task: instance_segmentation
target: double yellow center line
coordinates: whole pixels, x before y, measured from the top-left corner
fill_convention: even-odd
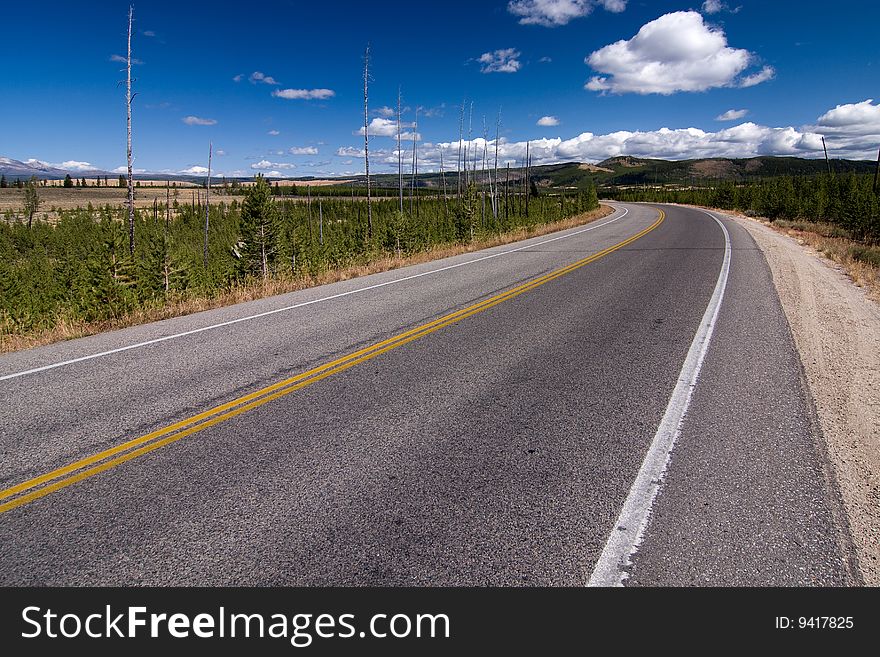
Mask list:
[[[338,373],[488,309],[563,276],[626,246],[654,230],[664,221],[665,214],[659,209],[659,217],[653,224],[625,240],[581,260],[480,302],[337,359],[186,419],[79,460],[47,473],[0,491],[0,514],[35,500],[213,426]]]

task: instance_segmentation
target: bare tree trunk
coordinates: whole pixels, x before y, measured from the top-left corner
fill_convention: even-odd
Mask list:
[[[401,107],[402,103],[400,86],[399,88],[397,110],[397,140],[398,162],[399,192],[399,212],[403,214],[403,183],[402,162],[401,139]]]
[[[447,184],[444,167],[443,151],[441,146],[439,150],[440,156],[440,170],[442,186],[444,207],[444,217],[448,222],[448,205]]]
[[[265,225],[261,225],[260,229],[261,247],[261,260],[262,274],[264,282],[268,279],[268,261],[266,247]]]
[[[310,246],[313,245],[312,219],[311,202],[311,198],[310,185],[307,185],[307,190],[308,198],[307,202],[308,218],[309,236],[310,240]]]
[[[413,153],[411,178],[410,199],[410,216],[413,216],[414,197],[415,183],[417,171],[417,136],[418,114],[418,107],[416,110],[416,118],[413,130]]]
[[[322,205],[322,201],[319,197],[319,242],[322,247],[324,243],[323,236],[323,220]]]
[[[824,136],[822,137],[823,149],[828,173],[831,174],[832,172],[830,162],[828,155],[826,144]]]
[[[529,204],[531,192],[530,181],[530,140],[527,143],[526,163],[525,184],[525,217],[529,218]]]
[[[880,150],[878,150],[878,155],[873,184],[873,191],[876,193],[878,189],[878,179],[880,179]]]
[[[499,109],[496,121],[496,131],[494,149],[494,184],[493,203],[492,205],[495,218],[497,220],[499,213],[498,202],[499,198],[498,163],[499,141],[500,136],[501,114],[500,107]]]
[[[170,182],[166,180],[166,228],[170,226]]]
[[[127,46],[127,67],[126,90],[127,128],[127,189],[129,232],[129,248],[130,254],[134,255],[135,243],[134,225],[135,221],[132,154],[132,101],[133,97],[131,91],[132,79],[131,75],[132,55],[131,42],[132,38],[133,6],[130,6],[129,12]]]
[[[204,234],[203,257],[204,268],[207,270],[208,266],[209,250],[209,219],[210,205],[209,201],[211,181],[211,177],[212,155],[213,147],[212,142],[209,145],[209,150],[208,169],[206,185],[205,223]]]
[[[368,239],[372,241],[373,231],[371,197],[371,188],[369,162],[369,155],[368,112],[369,59],[370,51],[370,46],[366,47],[364,59],[364,147],[364,151],[367,197],[368,231]]]
[[[460,110],[459,135],[458,148],[457,171],[458,176],[457,191],[459,205],[461,203],[462,193],[462,157],[463,135],[464,107],[465,101],[463,100]]]
[[[505,189],[504,198],[504,213],[505,223],[507,223],[509,216],[509,196],[510,174],[510,164],[508,161],[507,168]]]

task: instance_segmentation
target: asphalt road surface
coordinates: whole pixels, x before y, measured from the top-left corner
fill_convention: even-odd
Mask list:
[[[582,228],[350,281],[0,357],[0,585],[222,585],[843,585],[855,582],[836,493],[831,484],[798,356],[763,256],[743,228],[694,209],[618,204],[615,214]]]

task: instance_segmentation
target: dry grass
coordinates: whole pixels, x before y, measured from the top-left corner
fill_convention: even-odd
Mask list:
[[[170,299],[162,306],[137,310],[113,321],[89,322],[75,322],[60,316],[52,328],[35,333],[22,335],[9,333],[0,325],[0,353],[7,353],[118,329],[191,314],[204,311],[373,274],[480,250],[587,224],[612,214],[613,209],[603,205],[598,210],[553,223],[518,229],[466,245],[455,244],[442,246],[400,258],[387,255],[364,264],[328,271],[316,276],[302,276],[256,281],[234,287],[220,295],[208,298],[188,298]]]
[[[799,244],[807,246],[842,267],[855,284],[865,289],[869,297],[880,303],[880,246],[866,244],[853,240],[847,231],[833,224],[816,222],[796,221],[781,221],[769,222],[762,219],[757,220],[779,232],[795,239]]]

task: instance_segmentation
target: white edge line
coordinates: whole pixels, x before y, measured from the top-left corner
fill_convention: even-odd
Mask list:
[[[713,293],[689,350],[660,424],[610,535],[589,579],[588,587],[623,586],[629,575],[626,569],[632,566],[632,558],[641,544],[650,521],[651,509],[661,487],[675,443],[678,438],[710,344],[725,292],[730,268],[731,254],[730,236],[724,224],[713,214],[703,211],[721,226],[725,240],[725,253],[720,273]]]
[[[276,309],[228,321],[129,345],[22,371],[0,376],[0,382],[39,373],[58,368],[168,341],[288,311],[368,291],[465,266],[565,239],[612,224],[626,216],[629,212],[629,208],[623,208],[623,214],[608,221],[533,244],[484,256],[478,258],[401,278]],[[621,208],[614,208],[618,213]]]

